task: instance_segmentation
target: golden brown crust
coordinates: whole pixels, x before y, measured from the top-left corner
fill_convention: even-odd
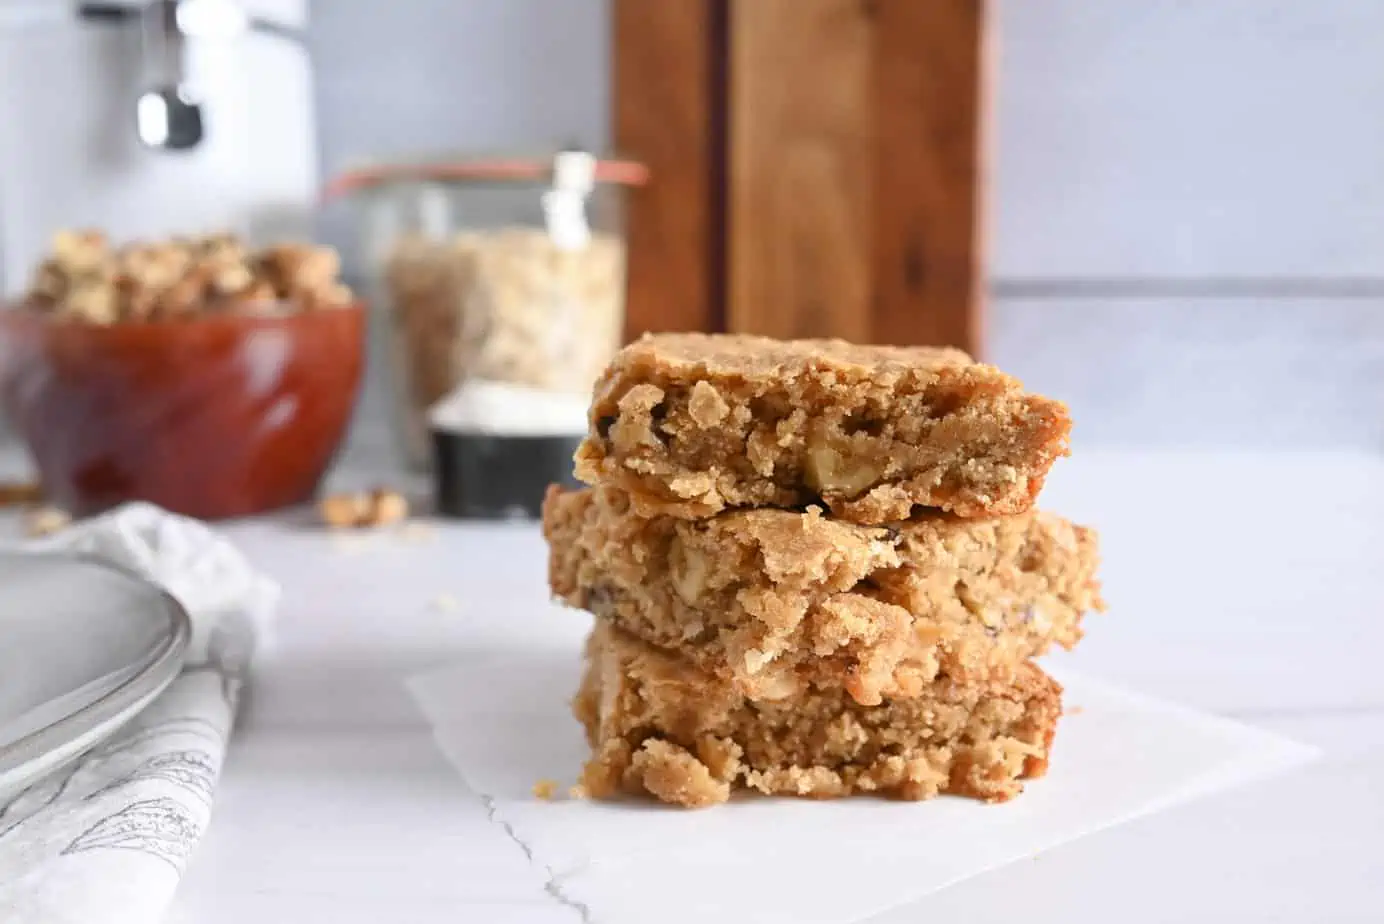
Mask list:
[[[823,798],[866,792],[912,800],[950,793],[1004,802],[1021,792],[1022,780],[1043,774],[1059,713],[1061,687],[1030,663],[1007,685],[964,685],[937,680],[921,696],[872,707],[858,705],[841,691],[814,691],[786,703],[752,703],[712,677],[602,622],[588,641],[587,668],[573,711],[584,725],[593,753],[583,772],[582,787],[595,798],[610,798],[619,793],[646,793],[666,802],[694,808],[726,801],[733,789]]]
[[[1098,558],[1095,532],[1041,511],[988,519],[964,519],[933,512],[887,528],[859,526],[808,513],[769,509],[734,511],[701,521],[639,517],[624,493],[611,487],[567,492],[553,487],[544,504],[544,529],[550,545],[549,582],[563,602],[588,610],[651,643],[672,650],[753,700],[772,700],[801,695],[809,688],[844,688],[860,703],[872,706],[887,697],[915,695],[941,673],[962,683],[1005,680],[1053,644],[1070,648],[1080,637],[1084,611],[1103,608],[1095,573]]]
[[[823,500],[836,517],[868,525],[907,519],[916,506],[937,507],[965,516],[1019,513],[1030,508],[1054,459],[1066,453],[1071,420],[1063,403],[1025,392],[1018,381],[951,348],[858,346],[829,340],[778,341],[742,335],[650,334],[620,351],[597,383],[590,413],[592,430],[577,453],[577,474],[583,481],[623,487],[640,513],[698,519],[735,507],[793,507]]]

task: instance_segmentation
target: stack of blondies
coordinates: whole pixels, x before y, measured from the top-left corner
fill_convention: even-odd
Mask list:
[[[581,785],[594,798],[639,791],[687,807],[723,802],[735,788],[822,798],[862,791],[918,800],[946,792],[1004,801],[1045,770],[1061,708],[1059,686],[1032,662],[1051,646],[1077,643],[1084,613],[1100,607],[1095,532],[1031,507],[1053,461],[1066,453],[1070,421],[1063,403],[1025,392],[1018,381],[953,349],[855,346],[838,341],[775,341],[752,336],[649,335],[620,352],[595,387],[589,435],[577,455],[577,476],[591,487],[573,491],[551,488],[544,509],[551,588],[560,599],[597,617],[575,706],[593,748]]]

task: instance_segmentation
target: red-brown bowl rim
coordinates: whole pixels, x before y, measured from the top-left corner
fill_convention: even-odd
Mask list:
[[[61,316],[21,301],[0,302],[0,323],[6,323],[15,318],[52,329],[81,330],[93,336],[120,336],[120,331],[167,332],[204,331],[220,327],[246,330],[283,327],[314,323],[308,319],[318,316],[343,314],[358,315],[364,313],[365,305],[361,299],[354,299],[350,303],[308,311],[292,310],[279,313],[250,313],[226,311],[213,311],[169,318],[127,320],[106,324],[93,323],[75,318]]]

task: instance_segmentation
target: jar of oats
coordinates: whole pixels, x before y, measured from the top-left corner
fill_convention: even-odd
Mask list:
[[[354,172],[334,181],[327,194],[351,193],[360,207],[368,300],[379,308],[379,333],[392,347],[391,377],[402,438],[409,460],[421,468],[431,460],[429,415],[444,405],[477,407],[463,392],[480,388],[491,417],[478,421],[469,413],[467,426],[493,433],[519,432],[532,437],[556,428],[580,433],[586,422],[553,410],[577,406],[576,398],[589,399],[591,386],[621,341],[624,314],[626,252],[622,221],[624,188],[644,182],[645,169],[627,161],[600,160],[583,151],[563,151],[550,158],[477,160],[440,164],[398,165]]]

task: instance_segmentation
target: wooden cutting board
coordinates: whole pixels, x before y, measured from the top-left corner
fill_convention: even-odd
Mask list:
[[[652,182],[630,198],[629,336],[648,330],[682,329],[760,333],[779,337],[838,336],[858,341],[956,345],[978,352],[982,326],[986,1],[976,0],[614,0],[615,139],[619,151],[649,164]]]

